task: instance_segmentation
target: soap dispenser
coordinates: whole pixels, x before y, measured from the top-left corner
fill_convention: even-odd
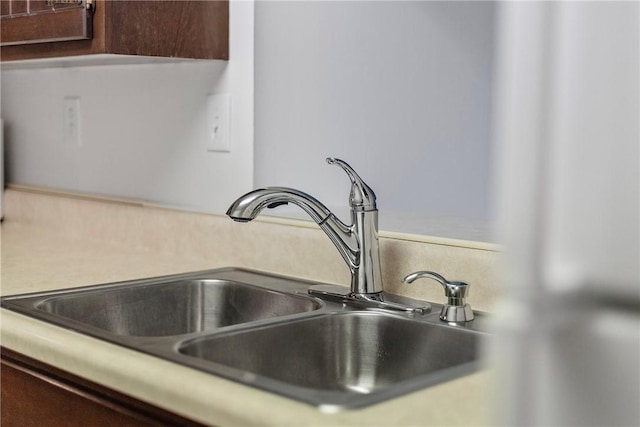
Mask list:
[[[408,275],[403,279],[403,283],[412,283],[415,279],[428,278],[435,280],[443,286],[448,302],[443,307],[440,314],[440,320],[451,323],[466,322],[474,319],[474,314],[470,305],[466,303],[466,299],[470,286],[466,283],[458,281],[449,281],[439,274],[431,271],[418,271]]]

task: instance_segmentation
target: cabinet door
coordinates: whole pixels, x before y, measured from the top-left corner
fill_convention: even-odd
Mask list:
[[[86,380],[37,361],[5,348],[1,348],[0,364],[1,368],[0,385],[0,423],[2,427],[49,426],[69,426],[98,427],[107,426],[130,427],[156,426],[199,427],[202,425]]]
[[[32,44],[56,41],[85,40],[92,38],[92,0],[1,0],[0,19],[0,45],[4,46]]]

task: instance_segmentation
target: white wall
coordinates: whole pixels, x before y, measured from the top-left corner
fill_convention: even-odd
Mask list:
[[[484,221],[490,219],[491,115],[494,4],[485,2],[405,2],[393,1],[291,2],[269,1],[256,3],[256,125],[256,154],[255,181],[258,186],[282,185],[294,187],[311,193],[334,210],[347,205],[349,186],[345,173],[323,161],[328,155],[348,161],[377,193],[381,228],[414,232],[423,225],[448,223],[457,227],[456,217]],[[434,228],[418,231],[434,235]],[[394,221],[391,214],[398,214],[399,221]]]
[[[9,181],[145,199],[181,207],[222,213],[236,196],[256,186],[278,185],[295,187],[311,193],[340,214],[346,210],[349,185],[342,171],[323,162],[326,156],[341,157],[350,163],[377,192],[381,229],[486,240],[490,206],[491,139],[490,135],[493,46],[493,3],[464,2],[295,2],[263,1],[255,3],[255,133],[253,127],[253,2],[231,1],[230,62],[214,62],[58,68],[2,71],[2,115],[7,125]],[[206,153],[205,99],[208,93],[232,93],[232,154]],[[64,146],[62,121],[63,97],[81,96],[83,147]],[[255,166],[251,151],[255,134]]]
[[[251,190],[253,182],[253,1],[233,2],[230,6],[230,61],[198,61],[162,64],[81,66],[2,70],[2,115],[5,125],[8,160],[8,181],[141,199],[192,209],[223,212],[239,193]],[[213,93],[231,93],[231,153],[207,153],[206,96]],[[79,96],[81,106],[81,147],[65,144],[63,126],[63,100],[65,96]]]

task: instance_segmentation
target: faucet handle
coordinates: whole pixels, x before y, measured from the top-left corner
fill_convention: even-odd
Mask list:
[[[431,271],[418,271],[408,275],[403,279],[403,283],[412,283],[414,280],[422,278],[430,278],[440,283],[443,287],[448,300],[447,305],[443,306],[440,315],[440,319],[447,322],[464,322],[473,320],[474,315],[470,305],[466,303],[466,297],[468,294],[470,285],[466,283],[458,281],[449,281],[439,274]]]
[[[348,175],[352,183],[350,198],[350,206],[354,209],[360,211],[367,211],[376,210],[376,196],[374,192],[359,176],[348,163],[340,159],[329,157],[326,159],[327,163],[341,167]]]

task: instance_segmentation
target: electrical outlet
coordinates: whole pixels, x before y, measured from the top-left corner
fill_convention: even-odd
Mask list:
[[[207,152],[230,152],[230,118],[231,98],[229,94],[214,94],[207,97]]]
[[[73,146],[81,146],[81,127],[80,104],[80,97],[64,97],[64,126],[65,144]]]

